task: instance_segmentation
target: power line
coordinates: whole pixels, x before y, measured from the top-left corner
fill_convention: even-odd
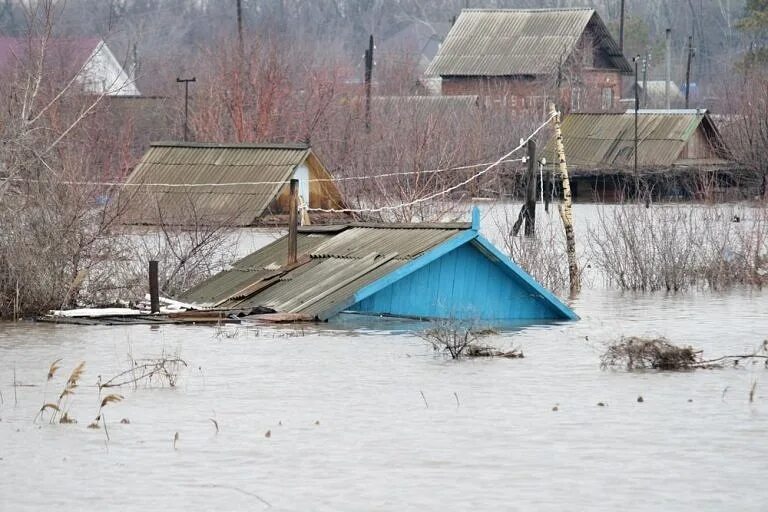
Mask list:
[[[500,158],[495,162],[489,165],[479,172],[457,184],[444,190],[404,203],[374,208],[340,209],[306,208],[306,212],[343,213],[378,213],[380,212],[394,210],[428,201],[435,198],[449,193],[467,184],[483,175],[499,165],[513,154],[521,149],[559,113],[555,112],[541,125],[535,130],[525,139],[521,140],[519,145]]]
[[[85,181],[62,180],[55,183],[61,185],[86,185],[110,187],[152,187],[175,188],[221,187],[234,186],[273,185],[287,184],[289,180],[277,181],[265,181],[210,183],[133,183],[119,182]],[[399,176],[443,173],[452,171],[467,170],[491,165],[493,163],[481,163],[469,165],[438,169],[396,172],[367,176],[350,176],[335,178],[318,178],[305,180],[310,183],[327,182],[337,182],[376,179]],[[35,183],[48,183],[50,180],[45,180],[18,178],[0,178],[0,181]],[[507,159],[499,163],[523,162],[524,158]]]

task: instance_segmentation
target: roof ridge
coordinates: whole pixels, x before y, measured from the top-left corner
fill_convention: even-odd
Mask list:
[[[564,7],[560,8],[523,8],[519,9],[511,8],[508,9],[504,8],[476,8],[462,9],[462,12],[548,12],[571,11],[596,11],[596,9],[589,7]]]
[[[192,148],[211,148],[234,149],[271,149],[294,150],[307,150],[311,149],[311,145],[304,143],[271,143],[267,142],[261,143],[235,143],[199,142],[177,141],[157,141],[149,143],[151,147],[169,147]]]

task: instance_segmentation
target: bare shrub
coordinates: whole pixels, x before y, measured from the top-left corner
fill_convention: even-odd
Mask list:
[[[609,282],[625,290],[655,291],[659,290],[678,291],[697,285],[705,285],[718,289],[738,284],[761,286],[768,281],[768,245],[766,238],[766,209],[738,209],[708,206],[702,207],[656,206],[647,209],[639,205],[622,205],[614,208],[600,210],[596,227],[591,225],[587,236],[590,256]]]
[[[536,218],[535,237],[518,236],[512,235],[512,227],[516,219],[510,207],[503,206],[494,209],[502,212],[495,215],[493,220],[496,227],[501,234],[503,246],[509,256],[516,263],[541,284],[553,291],[560,291],[567,290],[569,286],[568,266],[565,243],[564,231],[558,221],[552,221],[548,218],[540,215]],[[584,269],[584,264],[579,266]]]
[[[494,330],[480,327],[474,321],[451,318],[433,321],[431,328],[418,334],[423,339],[437,352],[450,355],[451,359],[460,359],[466,357],[495,357],[518,358],[524,357],[522,351],[515,349],[508,351],[501,351],[481,341],[488,337],[499,333]]]

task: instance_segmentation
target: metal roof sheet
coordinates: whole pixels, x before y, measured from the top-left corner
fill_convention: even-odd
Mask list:
[[[195,185],[211,183],[219,184],[253,182],[286,182],[296,167],[307,159],[311,151],[307,145],[168,143],[154,143],[126,181],[124,222],[136,224],[156,224],[160,221],[167,224],[189,224],[190,220],[237,225],[249,225],[261,216],[283,186],[278,184],[217,186],[165,187],[159,185]],[[136,185],[152,185],[143,188]]]
[[[577,168],[632,167],[634,159],[634,115],[630,113],[616,114],[609,113],[591,114],[578,113],[567,115],[562,124],[563,142],[568,165]],[[698,114],[694,111],[645,112],[640,110],[638,116],[638,167],[671,167],[680,157],[682,151],[691,137],[704,121],[711,124],[711,120],[703,111]],[[545,149],[545,158],[554,162],[554,140],[550,140]]]
[[[246,287],[263,279],[273,274],[274,270],[282,266],[286,263],[288,247],[287,237],[283,237],[234,263],[230,269],[223,271],[200,283],[179,296],[180,300],[208,307],[225,300]],[[333,233],[315,232],[301,232],[297,236],[298,254],[305,254],[309,252],[333,235]]]
[[[317,316],[352,297],[356,291],[470,228],[470,224],[456,223],[443,225],[435,224],[413,225],[371,225],[355,224],[333,230],[324,229],[313,232],[306,230],[299,234],[299,254],[310,258],[306,262],[276,276],[276,267],[284,263],[287,252],[287,236],[236,262],[231,269],[220,273],[185,293],[179,299],[205,306],[223,302],[222,307],[247,309],[258,307],[267,307],[280,312],[302,313]],[[239,297],[237,293],[265,279],[271,279],[270,285],[246,297]]]
[[[630,72],[631,68],[595,10],[588,8],[565,9],[466,9],[462,11],[437,54],[425,73],[434,76],[485,76],[546,75],[554,72],[559,64],[571,54],[587,28],[596,36],[595,41],[607,54],[615,67],[624,72]]]

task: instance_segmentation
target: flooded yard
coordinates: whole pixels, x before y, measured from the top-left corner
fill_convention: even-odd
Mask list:
[[[756,293],[633,296],[603,291],[586,291],[574,305],[584,318],[578,323],[525,328],[499,335],[496,345],[522,347],[527,358],[453,362],[434,355],[423,341],[411,334],[412,324],[387,321],[366,329],[349,330],[356,319],[303,329],[179,327],[84,327],[18,324],[0,328],[0,468],[0,510],[37,510],[50,507],[83,510],[189,509],[244,510],[467,510],[657,509],[694,510],[730,509],[763,510],[766,461],[766,371],[761,365],[680,373],[604,371],[598,367],[602,343],[624,334],[663,334],[678,342],[694,344],[713,356],[750,351],[768,334],[768,294]],[[128,358],[154,357],[164,353],[178,354],[189,363],[176,388],[123,388],[124,401],[104,409],[111,440],[107,444],[104,431],[85,428],[99,410],[95,382],[128,367]],[[87,371],[72,401],[73,426],[32,422],[43,402],[55,400],[70,370],[82,359]],[[61,374],[44,387],[49,363],[63,357]],[[754,380],[758,382],[754,403],[747,396]],[[18,382],[36,387],[13,387],[14,371]]]
[[[724,293],[691,290],[680,294],[619,292],[599,287],[588,287],[570,304],[582,318],[579,322],[523,327],[504,331],[488,340],[500,349],[521,348],[526,358],[452,361],[436,355],[414,332],[427,327],[422,322],[341,316],[327,324],[292,327],[226,326],[75,326],[23,323],[0,325],[0,510],[298,510],[765,510],[768,415],[768,371],[761,362],[732,368],[678,372],[602,370],[599,361],[606,344],[624,335],[658,335],[702,349],[706,357],[753,352],[768,336],[768,291],[737,289]],[[108,390],[125,398],[102,409],[108,430],[86,428],[99,412],[98,382],[129,368],[130,360],[177,354],[189,364],[179,372],[177,386],[145,385]],[[34,420],[43,403],[56,401],[70,372],[82,360],[86,371],[70,402],[69,413],[78,423],[63,425]],[[51,363],[62,357],[61,368],[49,383],[45,379]]]

